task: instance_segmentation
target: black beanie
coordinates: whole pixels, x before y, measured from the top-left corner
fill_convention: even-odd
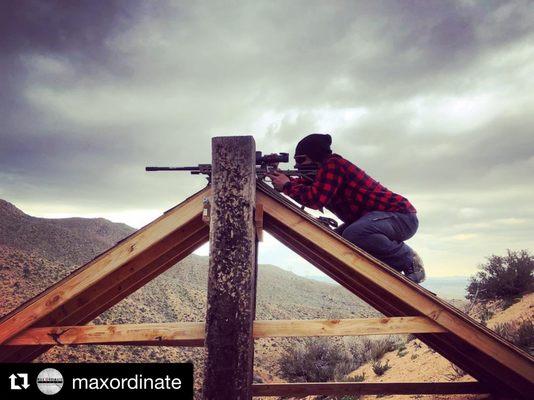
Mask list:
[[[332,154],[330,147],[332,140],[331,136],[328,134],[323,134],[315,133],[307,136],[300,141],[296,146],[295,155],[307,155],[314,161],[318,162],[322,162],[326,156]]]

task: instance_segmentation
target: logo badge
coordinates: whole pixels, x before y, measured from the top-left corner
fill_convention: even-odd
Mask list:
[[[64,382],[62,374],[57,370],[53,368],[46,368],[39,373],[36,381],[38,389],[44,394],[48,395],[52,395],[58,393],[62,388]]]

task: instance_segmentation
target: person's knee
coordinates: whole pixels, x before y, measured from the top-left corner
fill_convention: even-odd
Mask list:
[[[349,225],[349,226],[345,228],[342,232],[342,237],[350,241],[352,241],[351,239],[356,237],[359,236],[360,232],[360,229],[355,228],[354,225]]]
[[[406,216],[402,216],[405,218],[405,223],[409,228],[404,231],[402,236],[400,237],[403,241],[407,240],[413,237],[417,231],[419,226],[419,222],[416,213],[410,213]]]
[[[367,247],[369,240],[371,235],[364,230],[359,227],[352,227],[350,226],[342,232],[342,237],[361,248]]]

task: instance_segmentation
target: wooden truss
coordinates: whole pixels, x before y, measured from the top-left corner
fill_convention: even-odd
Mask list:
[[[385,318],[370,319],[291,321],[253,321],[253,337],[366,335],[371,334],[412,333],[429,346],[474,377],[479,382],[457,383],[335,383],[253,384],[250,391],[251,395],[303,396],[313,394],[388,394],[487,393],[508,398],[530,398],[534,392],[534,358],[505,340],[422,287],[414,283],[324,226],[264,183],[257,182],[255,194],[255,226],[257,237],[265,230],[347,289],[384,314]],[[184,258],[209,239],[210,229],[206,224],[205,199],[212,197],[212,187],[208,186],[181,203],[43,292],[0,319],[0,362],[29,362],[55,345],[98,344],[118,344],[193,346],[205,346],[207,326],[203,323],[135,324],[98,326],[84,325]]]

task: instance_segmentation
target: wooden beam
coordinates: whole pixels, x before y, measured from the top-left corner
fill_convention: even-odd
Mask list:
[[[425,317],[395,317],[391,318],[378,318],[344,319],[290,320],[274,320],[256,321],[254,324],[254,338],[275,337],[323,336],[346,336],[369,335],[404,334],[413,333],[434,333],[445,332],[444,329],[431,320]]]
[[[263,240],[263,205],[259,202],[256,206],[254,216],[255,223],[256,229],[256,233],[258,241],[262,242]]]
[[[68,326],[31,328],[19,334],[7,342],[6,346],[25,345],[59,345],[140,343],[154,345],[191,346],[204,346],[204,322],[181,322],[174,323]],[[420,317],[395,317],[391,318],[348,319],[286,320],[273,320],[255,321],[253,325],[253,335],[254,339],[273,337],[337,336],[376,335],[418,333],[436,333],[446,331],[428,318]]]
[[[100,282],[86,291],[81,295],[72,299],[59,309],[54,311],[33,326],[38,327],[56,326],[67,325],[83,325],[91,321],[102,312],[116,304],[124,298],[180,261],[208,240],[208,227],[199,219],[192,224],[188,224],[189,232],[179,230],[171,235],[166,240],[174,243],[174,247],[166,252],[164,243],[160,242],[154,250],[160,249],[163,253],[155,260],[138,268],[140,262],[139,258],[112,274],[104,281]],[[0,362],[29,362],[47,350],[51,346],[0,346]]]
[[[338,383],[288,383],[254,384],[252,387],[253,396],[266,396],[303,397],[313,395],[330,395],[334,396],[339,395],[391,395],[396,394],[400,395],[447,394],[485,394],[489,392],[479,382],[436,382],[424,383],[414,382],[392,383],[350,383],[340,382]]]
[[[326,228],[318,224],[311,218],[277,193],[264,185],[258,184],[258,200],[264,204],[265,227],[271,234],[307,259],[328,275],[387,315],[424,315],[433,319],[449,332],[447,338],[437,335],[421,335],[423,340],[436,349],[443,355],[482,380],[501,388],[506,385],[525,394],[532,390],[534,373],[532,357],[507,342],[424,289],[403,277],[386,265]]]
[[[183,225],[177,227],[173,232],[141,254],[126,263],[96,283],[39,319],[32,327],[39,327],[69,325],[83,325],[91,321],[102,312],[130,294],[146,283],[160,274],[185,257],[208,240],[208,228],[201,220],[201,205],[197,204],[199,213]],[[95,263],[107,253],[138,235],[144,235],[149,228],[159,225],[162,221],[176,218],[176,214],[191,208],[185,205],[193,205],[199,202],[199,197],[210,195],[208,186],[166,212],[160,217],[117,244],[115,247],[103,253],[49,288],[0,319],[0,324],[17,315],[25,309],[54,291],[60,291],[65,287],[78,275],[99,267]],[[0,346],[0,362],[30,362],[51,347],[49,346]]]
[[[253,325],[255,305],[256,279],[256,239],[254,223],[254,213],[256,189],[255,152],[255,144],[252,136],[234,136],[212,138],[212,196],[210,230],[210,262],[208,278],[208,301],[206,319],[206,354],[202,395],[204,399],[249,399],[253,372]]]
[[[10,338],[60,307],[70,299],[79,295],[98,282],[104,279],[124,265],[142,254],[151,247],[169,235],[179,227],[186,224],[194,218],[198,218],[202,210],[202,199],[204,193],[200,192],[190,201],[186,202],[175,212],[165,214],[152,223],[141,229],[116,246],[105,252],[82,268],[62,281],[60,285],[56,285],[28,303],[16,313],[12,313],[0,321],[0,343],[3,343]]]
[[[11,339],[6,345],[69,345],[92,344],[114,344],[118,345],[131,344],[140,344],[200,347],[204,345],[205,327],[204,322],[186,322],[182,323],[158,323],[136,324],[72,326],[49,327],[31,328]]]

